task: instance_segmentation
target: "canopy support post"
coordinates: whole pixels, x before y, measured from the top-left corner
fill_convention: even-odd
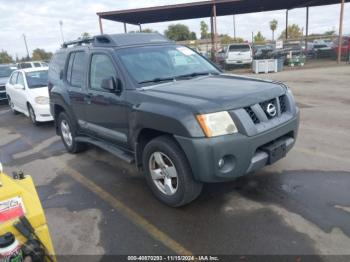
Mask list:
[[[127,27],[125,22],[124,25],[124,33],[127,33]]]
[[[140,23],[139,24],[139,31],[142,32],[142,27]]]
[[[286,21],[285,36],[286,41],[288,38],[288,15],[289,11],[287,8],[286,13]]]
[[[309,28],[309,6],[307,6],[306,9],[306,27],[305,42],[305,51],[308,51],[308,44]]]
[[[338,48],[338,52],[337,63],[339,64],[341,61],[342,54],[342,50],[343,30],[343,24],[344,8],[345,0],[341,0],[340,20],[339,25],[339,31]]]
[[[99,24],[100,34],[103,34],[103,29],[102,20],[100,16],[99,17]]]

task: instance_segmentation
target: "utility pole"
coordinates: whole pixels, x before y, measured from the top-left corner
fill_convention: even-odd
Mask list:
[[[63,28],[63,22],[61,19],[59,22],[60,27],[60,31],[61,35],[62,45],[64,43]]]
[[[29,52],[28,48],[25,34],[21,35],[23,36],[24,41],[27,53],[27,60],[29,60],[30,59]]]
[[[233,15],[233,22],[234,36],[234,40],[236,40],[236,24],[235,15]]]
[[[254,32],[252,32],[252,44],[254,44]]]
[[[338,53],[337,62],[338,64],[341,62],[343,39],[343,35],[342,37],[343,31],[343,24],[344,8],[345,0],[341,0],[340,20],[339,25],[339,31],[338,48]]]

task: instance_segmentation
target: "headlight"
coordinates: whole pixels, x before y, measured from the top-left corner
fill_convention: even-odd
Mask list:
[[[47,97],[40,96],[35,98],[35,102],[38,104],[44,105],[49,104],[49,98]]]
[[[214,113],[209,114],[197,115],[197,119],[204,132],[207,137],[214,137],[218,136],[231,134],[239,132],[238,131],[236,125],[227,111],[226,111]]]

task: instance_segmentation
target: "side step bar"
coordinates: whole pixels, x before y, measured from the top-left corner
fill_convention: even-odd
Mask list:
[[[130,164],[132,164],[134,161],[135,160],[133,155],[130,153],[123,150],[118,147],[111,144],[106,143],[92,138],[79,136],[80,137],[76,137],[76,141],[78,142],[82,142],[92,144],[100,148],[105,150],[123,160]]]

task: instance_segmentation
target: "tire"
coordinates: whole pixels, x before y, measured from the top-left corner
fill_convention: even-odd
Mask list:
[[[78,153],[84,151],[87,147],[86,143],[76,142],[76,135],[77,131],[75,127],[72,124],[72,122],[68,116],[65,112],[61,112],[57,120],[57,124],[59,133],[61,137],[63,143],[65,147],[68,152],[73,154]]]
[[[202,189],[202,183],[198,182],[193,179],[193,175],[187,159],[183,151],[173,138],[166,136],[161,136],[150,141],[145,147],[143,153],[143,165],[145,172],[147,182],[156,198],[167,205],[173,207],[179,207],[189,203],[198,197]]]
[[[29,117],[31,121],[33,124],[34,125],[38,125],[38,121],[37,123],[36,118],[35,112],[33,108],[29,103],[28,106],[28,111]]]
[[[13,114],[17,115],[19,112],[14,109],[14,105],[10,97],[8,95],[8,103]]]

